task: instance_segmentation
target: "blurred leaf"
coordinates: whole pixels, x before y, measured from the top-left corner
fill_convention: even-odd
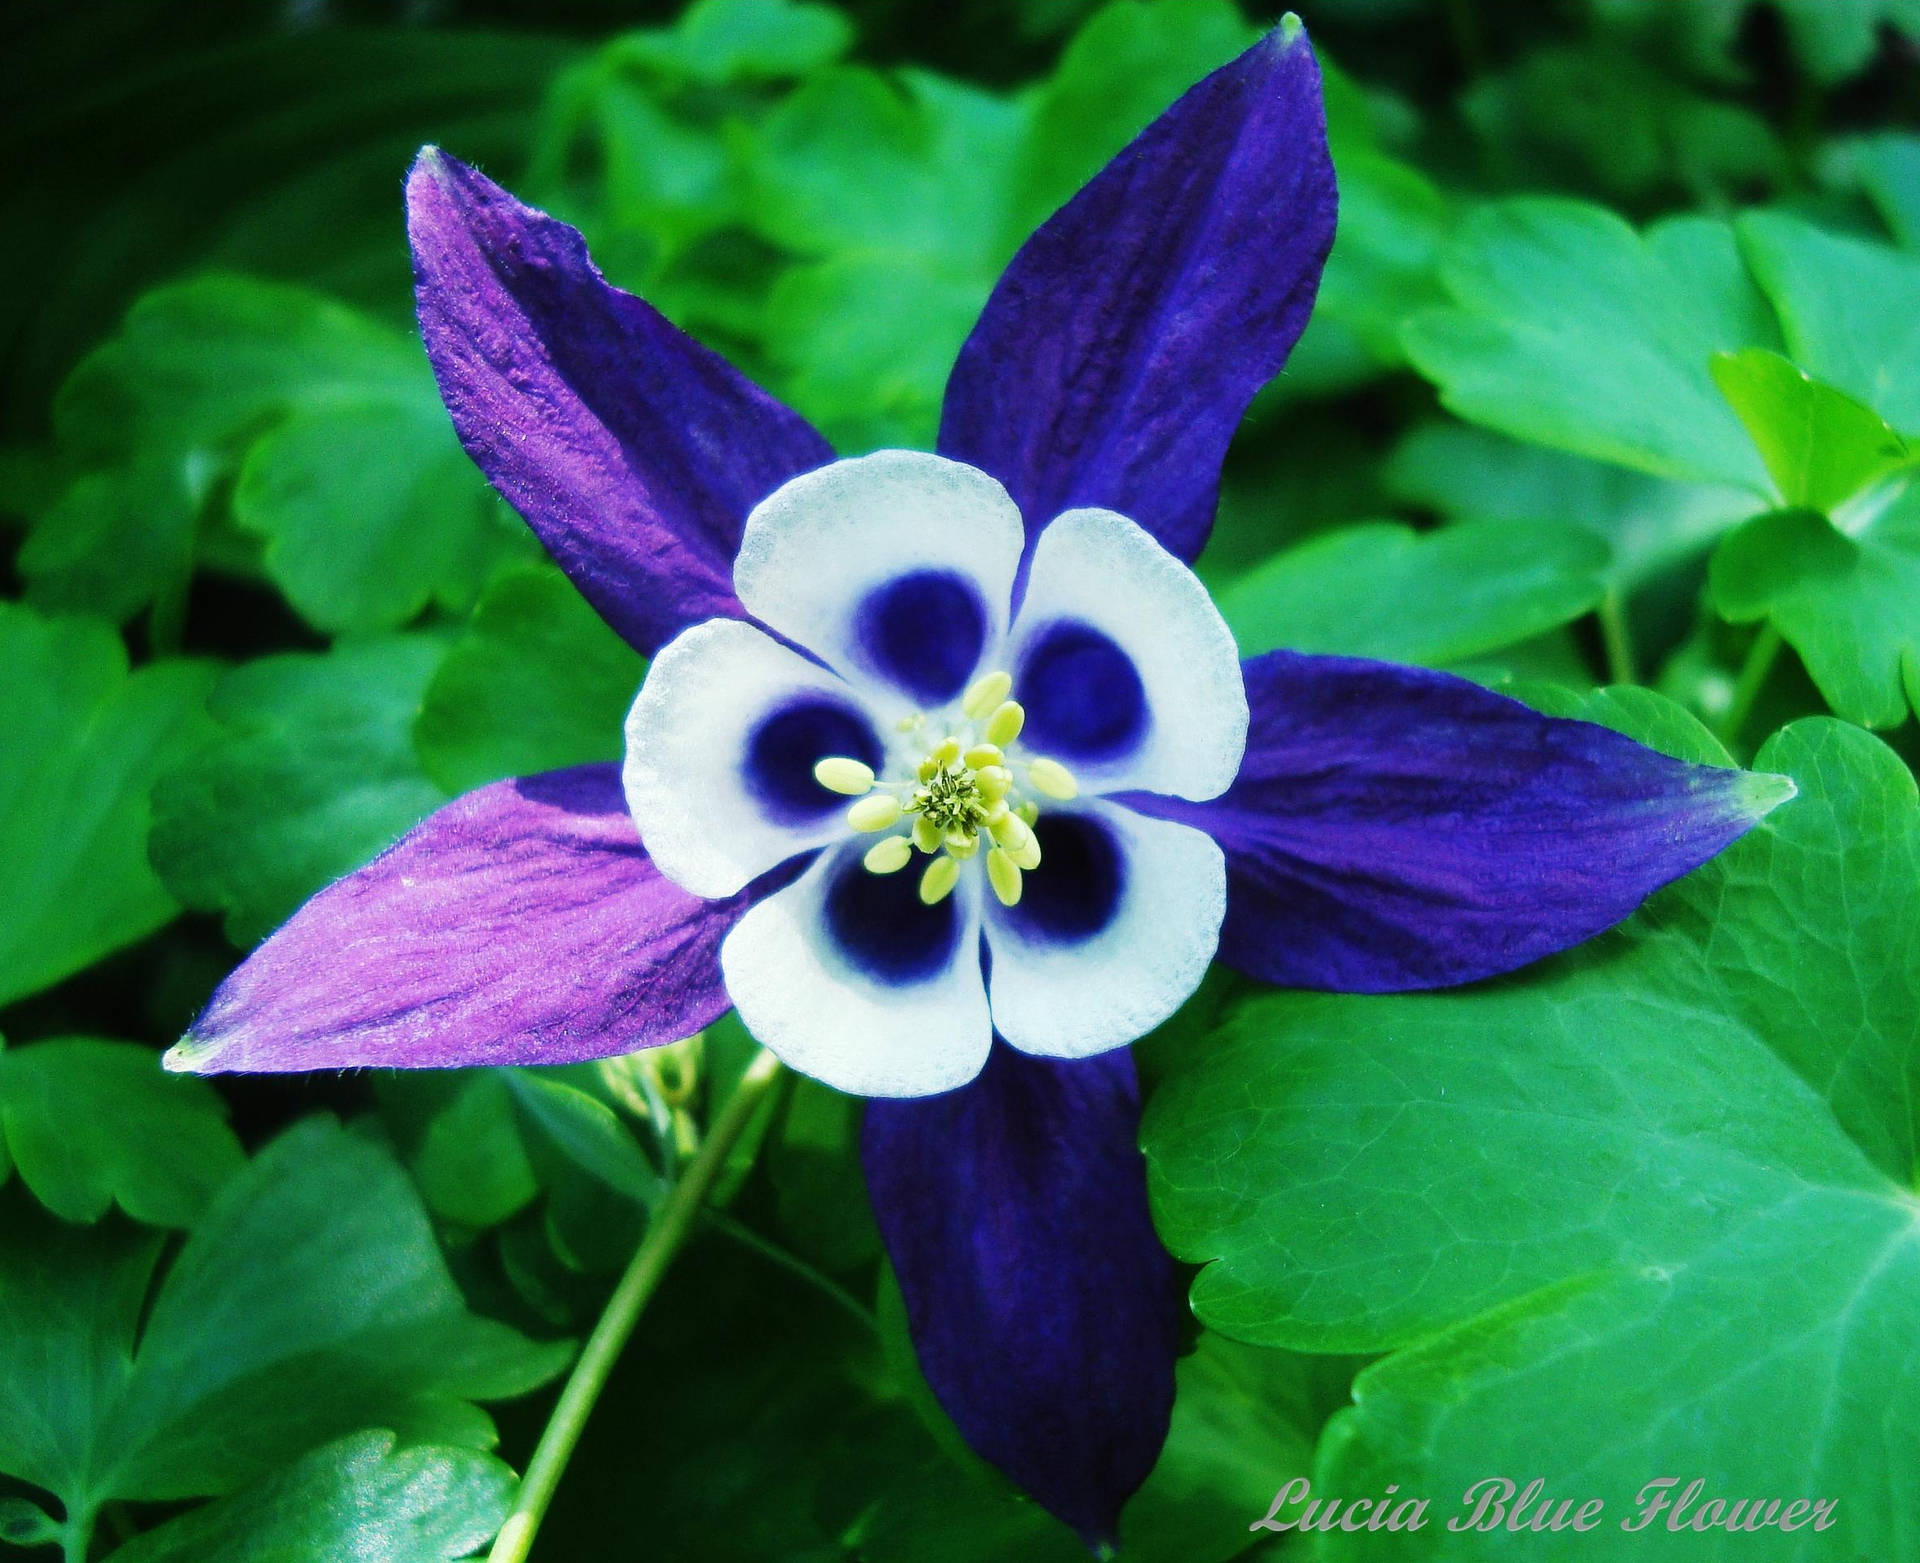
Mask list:
[[[1769,308],[1747,276],[1728,226],[1705,218],[1670,218],[1639,235],[1605,209],[1559,200],[1520,199],[1489,206],[1465,220],[1446,255],[1441,271],[1453,305],[1419,313],[1407,324],[1406,347],[1416,367],[1436,382],[1450,411],[1515,437],[1665,477],[1735,483],[1766,493],[1765,471],[1745,432],[1712,383],[1707,362],[1714,351],[1778,344]]]
[[[1714,556],[1709,582],[1715,610],[1738,624],[1765,619],[1788,640],[1834,713],[1869,727],[1893,727],[1904,721],[1909,702],[1902,685],[1903,667],[1920,655],[1920,491],[1911,490],[1891,507],[1844,531],[1823,515],[1807,511],[1781,511],[1757,517],[1727,537]]]
[[[1791,357],[1804,371],[1864,402],[1897,430],[1920,433],[1920,257],[1851,237],[1828,233],[1783,213],[1757,212],[1741,218],[1737,226],[1741,250],[1758,284],[1776,309]]]
[[[64,1527],[36,1504],[19,1497],[0,1498],[0,1540],[17,1546],[60,1545],[65,1535]]]
[[[1782,500],[1789,506],[1803,506],[1831,514],[1844,503],[1920,458],[1878,415],[1850,397],[1808,376],[1780,355],[1764,349],[1715,355],[1711,368],[1716,383],[1742,419],[1761,454]]]
[[[1829,86],[1856,74],[1868,65],[1879,48],[1879,30],[1883,23],[1901,28],[1911,37],[1920,37],[1920,10],[1909,0],[1770,0],[1783,21],[1788,42],[1803,68],[1820,84]],[[1666,0],[1595,0],[1596,9],[1608,20],[1634,28],[1644,36],[1670,43],[1688,66],[1725,79],[1738,80],[1743,75],[1732,54],[1745,16],[1756,0],[1688,0],[1682,5]]]
[[[398,1448],[391,1432],[363,1432],[324,1446],[236,1494],[174,1519],[111,1552],[106,1563],[294,1563],[325,1558],[351,1558],[354,1563],[426,1563],[463,1557],[492,1537],[510,1509],[514,1488],[513,1472],[495,1458],[469,1449],[440,1447]]]
[[[511,1069],[499,1071],[519,1116],[523,1131],[611,1190],[650,1208],[663,1192],[661,1180],[631,1132],[606,1104],[560,1079],[525,1070]]]
[[[1715,1496],[1837,1496],[1849,1553],[1901,1558],[1906,1513],[1899,1455],[1920,1433],[1887,1385],[1909,1359],[1920,1283],[1914,1234],[1915,1079],[1920,1052],[1920,809],[1911,775],[1884,746],[1856,729],[1824,718],[1791,726],[1761,750],[1758,768],[1792,774],[1801,792],[1721,857],[1658,896],[1616,932],[1513,977],[1448,994],[1371,997],[1252,994],[1151,1101],[1144,1126],[1159,1227],[1182,1256],[1208,1261],[1193,1294],[1201,1318],[1245,1338],[1318,1350],[1399,1349],[1357,1383],[1357,1406],[1329,1429],[1317,1474],[1326,1491],[1452,1493],[1495,1470],[1542,1476],[1553,1494],[1601,1495],[1623,1513],[1653,1472],[1704,1473]],[[1437,1527],[1343,1550],[1340,1556],[1484,1557]],[[1816,1418],[1779,1415],[1783,1403],[1825,1406]],[[1601,695],[1580,712],[1604,717],[1617,700]]]
[[[81,1038],[59,1038],[0,1053],[0,1142],[29,1190],[52,1212],[69,1222],[97,1222],[114,1202],[136,1220],[167,1228],[193,1225],[212,1195],[244,1161],[238,1140],[226,1123],[226,1104],[206,1082],[167,1075],[153,1049],[128,1043]],[[0,1154],[0,1181],[4,1181],[6,1156]]]
[[[190,906],[224,911],[229,938],[244,947],[258,940],[323,885],[367,861],[446,798],[422,770],[411,738],[424,690],[446,647],[437,637],[417,635],[340,645],[327,654],[296,653],[266,658],[235,668],[220,681],[209,702],[218,733],[164,776],[155,790],[152,859],[172,891]]]
[[[130,674],[123,645],[111,627],[94,619],[43,617],[22,605],[0,603],[0,879],[0,1005],[42,988],[170,922],[179,909],[147,863],[149,800],[155,777],[200,738],[206,725],[201,704],[216,672],[210,665],[179,661],[160,662]]]
[[[471,1401],[520,1394],[551,1378],[566,1362],[565,1345],[538,1345],[468,1311],[448,1272],[411,1186],[388,1152],[328,1120],[314,1118],[283,1134],[221,1190],[147,1303],[159,1242],[110,1223],[91,1229],[60,1228],[37,1218],[0,1226],[0,1406],[0,1470],[58,1495],[71,1516],[113,1498],[164,1501],[231,1492],[327,1439],[373,1424],[394,1428],[402,1438],[484,1448],[494,1439],[490,1421]]]
[[[224,480],[233,480],[233,518],[266,539],[263,567],[305,617],[325,631],[366,631],[405,623],[434,601],[470,601],[489,562],[511,548],[532,549],[503,519],[456,442],[418,344],[338,304],[299,289],[235,277],[209,277],[156,290],[131,310],[120,334],[86,359],[64,386],[55,410],[62,447],[81,477],[27,541],[20,563],[39,597],[52,602],[95,605],[121,617],[184,577],[192,562],[194,521]],[[103,557],[119,563],[111,583],[99,579]]]
[[[1700,554],[1713,540],[1753,514],[1760,503],[1749,488],[1676,482],[1539,446],[1523,444],[1479,427],[1437,421],[1414,427],[1389,458],[1384,475],[1388,492],[1396,499],[1432,508],[1450,520],[1556,521],[1584,527],[1605,537],[1611,545],[1610,578],[1630,587]]]
[[[1920,134],[1885,133],[1858,141],[1853,150],[1854,165],[1864,187],[1896,241],[1909,251],[1920,250]]]
[[[227,3],[190,7],[126,0],[89,16],[33,5],[9,38],[14,92],[30,94],[34,111],[9,116],[0,146],[14,175],[0,204],[0,228],[38,236],[0,256],[0,331],[9,343],[8,412],[37,421],[53,385],[151,283],[213,267],[312,285],[382,311],[396,327],[410,320],[409,274],[396,181],[422,142],[441,142],[478,164],[506,172],[521,155],[533,109],[552,71],[579,47],[526,28],[485,33],[438,25],[353,25],[342,12]]]
[[[833,1271],[844,1271],[872,1261],[880,1255],[880,1238],[871,1214],[858,1148],[862,1102],[803,1076],[796,1078],[785,1102],[776,1134],[770,1139],[764,1161],[775,1192],[781,1228],[801,1255]]]
[[[643,676],[646,664],[607,626],[558,570],[545,565],[506,569],[488,584],[468,624],[428,683],[413,734],[427,774],[448,792],[456,794],[503,778],[620,757],[624,720]]]
[[[697,0],[685,10],[671,28],[625,35],[613,47],[619,57],[711,86],[801,76],[835,60],[851,45],[853,34],[849,21],[831,6],[787,0]]]
[[[436,1216],[465,1228],[484,1229],[503,1223],[535,1200],[539,1185],[525,1147],[503,1070],[446,1070],[380,1071],[374,1084],[386,1120],[425,1203]]]
[[[1787,176],[1787,158],[1764,119],[1746,107],[1709,98],[1612,43],[1543,46],[1508,71],[1480,77],[1463,97],[1463,112],[1481,138],[1489,161],[1506,180],[1537,187],[1546,182],[1599,191],[1616,200],[1641,199],[1678,188],[1702,203],[1719,203],[1772,188]]]
[[[1301,544],[1234,581],[1220,596],[1219,607],[1245,656],[1281,647],[1435,665],[1465,660],[1529,638],[1584,615],[1600,601],[1608,552],[1602,539],[1578,527],[1545,522],[1488,521],[1452,526],[1422,536],[1399,524],[1372,523],[1345,528]]]

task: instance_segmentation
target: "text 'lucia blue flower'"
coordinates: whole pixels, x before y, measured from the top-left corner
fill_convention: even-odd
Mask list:
[[[407,184],[421,327],[441,390],[466,449],[604,618],[653,662],[628,722],[626,761],[497,783],[448,804],[372,863],[315,896],[226,980],[170,1062],[201,1071],[558,1063],[682,1039],[737,1005],[749,1029],[790,1064],[870,1096],[861,1148],[869,1189],[926,1378],[968,1442],[1093,1544],[1106,1543],[1165,1440],[1179,1330],[1178,1284],[1148,1216],[1129,1041],[1173,1011],[1213,957],[1265,982],[1368,993],[1448,985],[1507,971],[1594,935],[1741,834],[1786,793],[1779,779],[1679,763],[1593,724],[1551,719],[1457,677],[1359,660],[1276,652],[1244,662],[1188,569],[1212,525],[1222,455],[1252,395],[1278,371],[1305,323],[1334,229],[1335,196],[1313,53],[1292,20],[1181,98],[1028,240],[1001,279],[951,373],[936,455],[889,451],[841,463],[811,427],[592,268],[580,236],[444,154],[423,152]]]

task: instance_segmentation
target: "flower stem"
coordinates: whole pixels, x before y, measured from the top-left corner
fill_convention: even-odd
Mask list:
[[[1741,667],[1728,707],[1719,724],[1719,737],[1731,748],[1744,727],[1781,649],[1782,641],[1779,632],[1769,625],[1763,628],[1755,638]]]
[[[86,1509],[68,1514],[61,1534],[64,1563],[87,1563],[96,1519],[96,1510]]]
[[[1618,684],[1633,684],[1638,682],[1637,666],[1624,600],[1617,587],[1610,587],[1598,605],[1597,616],[1607,663],[1609,681]]]
[[[699,1150],[657,1212],[633,1258],[608,1301],[556,1403],[524,1475],[518,1497],[489,1554],[487,1563],[523,1563],[591,1411],[641,1314],[695,1222],[732,1149],[781,1073],[778,1060],[764,1049],[755,1056],[712,1125]]]

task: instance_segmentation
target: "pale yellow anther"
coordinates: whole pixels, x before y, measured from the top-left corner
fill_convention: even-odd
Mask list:
[[[1023,874],[1021,868],[1005,849],[996,847],[989,853],[986,861],[987,875],[995,895],[1004,906],[1012,907],[1021,899]]]
[[[877,843],[864,855],[863,861],[865,868],[876,874],[892,874],[905,867],[912,855],[912,845],[906,836],[890,836]]]
[[[1068,768],[1056,761],[1044,757],[1031,761],[1028,767],[1029,778],[1034,788],[1047,797],[1062,801],[1073,799],[1079,792],[1077,780]]]
[[[930,820],[922,816],[914,820],[912,826],[912,844],[922,852],[930,854],[938,852],[942,846],[943,836],[941,830]]]
[[[875,774],[869,766],[851,757],[836,756],[825,758],[816,763],[813,770],[814,777],[821,786],[833,792],[856,797],[868,793],[874,785]]]
[[[961,745],[957,738],[950,736],[941,741],[930,753],[925,764],[931,766],[935,772],[950,766],[961,758]]]
[[[1005,799],[1011,788],[1013,779],[1011,771],[1004,766],[991,766],[975,772],[975,785],[984,801],[991,805]]]
[[[962,699],[962,708],[966,715],[975,720],[982,720],[1005,700],[1012,687],[1012,676],[1004,671],[995,671],[984,675],[969,686]]]
[[[968,748],[962,757],[968,767],[977,771],[989,767],[1003,767],[1005,758],[1001,749],[993,743],[981,743]]]
[[[984,731],[985,738],[991,744],[1003,746],[1013,741],[1023,729],[1025,713],[1020,703],[1008,700],[998,705],[987,719]]]
[[[1032,833],[1029,827],[1014,813],[1008,811],[989,822],[988,827],[996,843],[1011,851],[1017,849]]]
[[[1039,867],[1041,860],[1041,848],[1037,837],[1030,832],[1027,838],[1018,849],[1009,849],[1009,855],[1018,867],[1024,870],[1030,871]]]
[[[1012,811],[1031,827],[1037,823],[1039,812],[1037,804],[1029,800],[1022,803]]]
[[[882,793],[863,797],[848,809],[846,817],[849,825],[856,831],[871,832],[888,829],[902,817],[903,809],[899,799],[893,795]]]
[[[919,897],[924,904],[931,906],[943,900],[953,889],[958,879],[960,863],[951,856],[942,855],[933,859],[922,876],[918,890]]]
[[[946,852],[955,858],[963,861],[974,857],[978,847],[978,837],[955,829],[947,833],[943,844]]]

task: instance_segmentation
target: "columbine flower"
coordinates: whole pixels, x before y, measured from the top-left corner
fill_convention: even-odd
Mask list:
[[[1293,22],[1190,91],[1030,239],[1001,279],[949,380],[938,457],[893,451],[839,464],[814,430],[591,268],[580,237],[439,152],[423,153],[408,184],[422,334],[464,445],[610,625],[655,659],[629,721],[626,770],[588,766],[485,787],[445,807],[371,864],[317,895],[225,982],[171,1062],[202,1071],[566,1062],[681,1039],[738,1005],[750,1029],[796,1067],[864,1093],[867,1181],[928,1380],[970,1443],[1092,1542],[1104,1541],[1159,1452],[1171,1406],[1179,1292],[1148,1218],[1128,1042],[1179,1004],[1212,956],[1269,983],[1368,992],[1450,985],[1508,970],[1589,937],[1737,837],[1784,794],[1777,780],[1677,763],[1594,725],[1549,719],[1455,677],[1350,659],[1271,653],[1238,667],[1219,618],[1186,568],[1210,529],[1222,454],[1253,392],[1276,373],[1304,324],[1333,230],[1335,200],[1313,55]]]

